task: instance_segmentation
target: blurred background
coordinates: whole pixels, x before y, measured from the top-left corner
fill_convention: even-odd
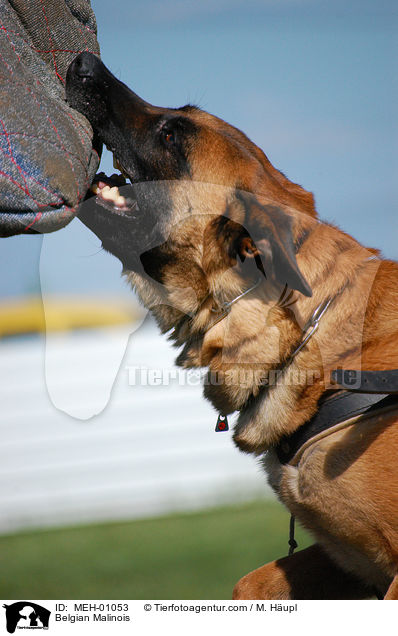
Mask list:
[[[176,354],[143,311],[121,277],[121,263],[101,250],[98,239],[77,220],[52,235],[3,238],[0,248],[0,391],[1,397],[0,544],[9,576],[0,585],[2,598],[31,597],[34,584],[35,598],[229,598],[234,582],[252,568],[285,554],[288,516],[274,501],[256,460],[235,450],[230,433],[214,434],[216,414],[204,400],[197,380],[176,374],[173,363]],[[398,7],[393,0],[248,0],[192,1],[120,0],[110,11],[108,3],[93,0],[103,61],[115,75],[145,99],[157,105],[177,107],[190,101],[242,129],[289,178],[314,193],[320,218],[338,224],[366,245],[377,247],[388,257],[397,258],[397,114]],[[144,383],[142,369],[156,370],[169,381],[153,386]],[[112,173],[112,159],[105,150],[101,170]],[[301,533],[301,546],[309,540]]]

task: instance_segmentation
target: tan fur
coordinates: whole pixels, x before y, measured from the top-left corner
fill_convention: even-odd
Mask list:
[[[125,272],[146,306],[152,310],[163,333],[173,329],[172,339],[183,348],[177,363],[187,368],[205,366],[224,382],[207,386],[205,394],[223,415],[240,411],[233,439],[241,449],[259,456],[276,444],[282,436],[293,432],[316,412],[319,397],[330,387],[330,370],[340,367],[374,370],[398,368],[398,264],[380,259],[376,250],[369,250],[336,227],[318,222],[311,195],[275,170],[261,150],[237,130],[206,113],[193,109],[190,115],[201,131],[189,153],[193,180],[170,185],[174,213],[168,231],[168,249],[175,259],[167,266],[161,286],[137,273]],[[272,486],[286,506],[317,537],[318,545],[294,556],[260,568],[242,579],[235,589],[234,598],[357,598],[385,592],[398,571],[398,420],[396,414],[363,422],[330,436],[307,449],[298,466],[280,466],[271,449],[265,462]],[[261,212],[267,204],[277,205],[292,222],[292,241],[307,236],[297,253],[298,268],[312,289],[312,298],[295,291],[287,301],[283,283],[269,276],[257,289],[233,305],[229,315],[213,326],[215,307],[233,298],[255,282],[258,271],[248,257],[242,262],[227,255],[216,223],[223,213],[231,220],[228,229],[232,235],[238,223],[248,229],[251,238],[241,245],[246,255],[270,233],[278,241],[278,229],[270,216]],[[302,338],[302,329],[318,305],[329,298],[333,299],[314,337],[289,366],[288,359]],[[257,196],[248,210],[234,194],[235,187]],[[286,367],[277,384],[264,391],[264,383],[276,369]],[[396,581],[385,598],[398,598]]]
[[[236,585],[233,591],[233,599],[276,599],[280,600],[297,599],[325,599],[332,600],[344,598],[353,600],[372,596],[373,590],[360,582],[348,572],[342,571],[325,552],[319,545],[316,544],[291,556],[277,560],[261,567],[241,579]]]

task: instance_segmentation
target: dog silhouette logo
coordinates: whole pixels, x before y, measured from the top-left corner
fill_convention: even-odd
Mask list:
[[[16,628],[21,629],[48,629],[49,619],[51,612],[47,609],[35,603],[28,601],[20,601],[9,605],[5,604],[3,606],[6,611],[6,627],[8,632],[12,634],[15,632]]]

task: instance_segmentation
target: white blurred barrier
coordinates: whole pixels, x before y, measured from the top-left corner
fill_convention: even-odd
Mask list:
[[[24,528],[118,519],[128,519],[251,499],[270,494],[265,477],[255,459],[239,452],[233,445],[230,433],[215,433],[216,413],[201,395],[203,388],[185,383],[181,387],[170,372],[176,353],[152,325],[144,325],[131,336],[112,391],[109,403],[102,413],[88,421],[76,420],[56,409],[51,402],[46,389],[44,369],[44,340],[27,338],[0,342],[1,445],[0,459],[0,533]],[[125,341],[129,333],[125,328],[109,329],[52,335],[51,353],[63,363],[63,379],[68,397],[76,408],[89,404],[103,378],[116,341]],[[131,368],[145,368],[163,371],[163,377],[171,377],[169,385],[145,386],[131,383],[147,376]],[[92,374],[90,378],[79,363],[82,357],[91,359]]]

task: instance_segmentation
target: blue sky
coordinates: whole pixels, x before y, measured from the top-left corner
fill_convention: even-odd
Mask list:
[[[335,222],[365,244],[381,248],[388,257],[398,258],[397,189],[397,145],[398,6],[395,2],[367,0],[261,0],[176,1],[172,0],[118,1],[113,12],[108,3],[93,0],[103,60],[115,74],[149,102],[165,106],[179,106],[189,101],[196,103],[240,128],[262,148],[273,163],[289,177],[313,192],[321,218]],[[117,260],[101,251],[98,240],[76,219],[67,228],[43,238],[42,281],[47,293],[129,293],[120,278],[120,265]],[[8,272],[0,282],[0,296],[8,296],[38,289],[41,238],[29,236],[2,240],[0,252],[1,269]],[[109,157],[105,156],[102,168],[112,172]]]

